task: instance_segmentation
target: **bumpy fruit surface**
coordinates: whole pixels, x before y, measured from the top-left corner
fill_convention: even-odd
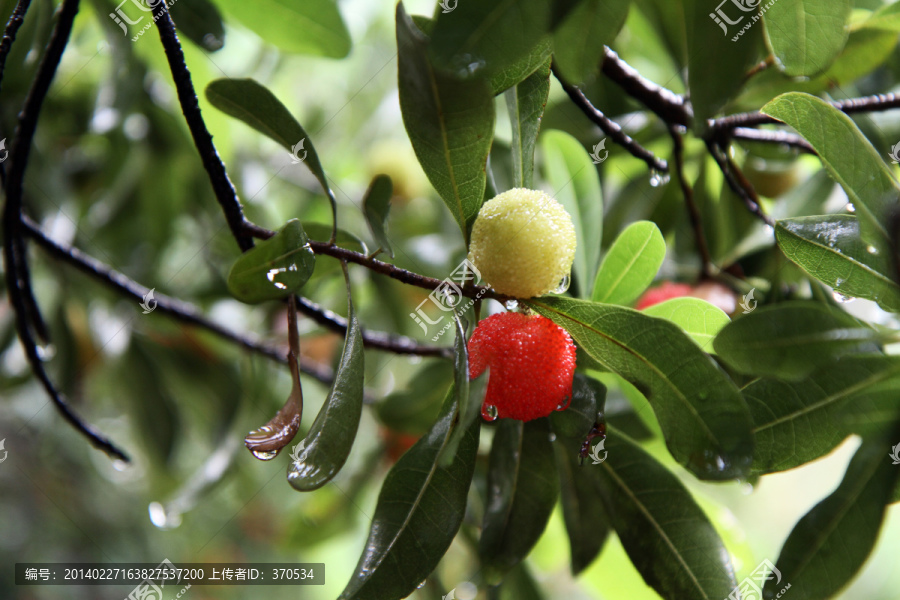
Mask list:
[[[527,421],[547,416],[555,410],[567,407],[571,398],[576,355],[576,349],[568,333],[544,316],[530,316],[518,313],[494,314],[478,324],[468,344],[470,377],[474,379],[490,367],[488,386],[481,412],[486,419],[505,418]]]
[[[483,279],[499,293],[519,298],[535,297],[557,288],[561,280],[569,275],[575,254],[576,242],[575,230],[570,216],[559,202],[544,192],[520,188],[516,188],[497,195],[483,205],[474,223],[468,257],[478,269]]]

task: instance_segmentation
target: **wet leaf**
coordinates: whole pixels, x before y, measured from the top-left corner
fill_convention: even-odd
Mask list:
[[[650,316],[663,318],[676,324],[699,345],[707,353],[714,354],[713,341],[717,334],[731,321],[727,314],[716,306],[698,298],[682,297],[668,300],[643,309],[644,313]]]
[[[468,239],[468,230],[482,205],[486,181],[485,167],[493,138],[494,120],[493,94],[487,81],[480,78],[463,81],[439,71],[430,63],[428,58],[429,38],[417,28],[400,3],[397,7],[396,19],[399,71],[399,91],[401,110],[408,135],[422,168]],[[473,6],[477,3],[467,3],[459,6]]]
[[[509,112],[512,129],[512,141],[511,145],[515,187],[534,188],[533,174],[534,168],[534,150],[544,109],[547,102],[550,86],[550,59],[548,58],[535,72],[518,84],[505,92],[506,104]]]
[[[319,182],[326,195],[334,207],[336,201],[328,183],[325,173],[313,144],[307,133],[286,108],[268,89],[252,79],[219,79],[211,82],[206,89],[207,100],[214,106],[226,114],[241,121],[280,144],[292,154],[292,162],[299,160],[309,169]]]
[[[830,286],[845,296],[869,299],[878,303],[884,310],[900,312],[900,286],[891,278],[889,261],[883,252],[872,253],[861,240],[858,219],[853,215],[829,215],[779,220],[776,226],[776,240],[785,255],[810,275]]]
[[[463,440],[472,423],[479,418],[489,375],[489,368],[474,381],[470,382],[468,355],[465,329],[462,321],[457,314],[453,312],[455,334],[454,349],[454,387],[459,413],[459,422],[450,437],[440,457],[441,466],[449,466],[456,456],[459,445]]]
[[[833,596],[854,577],[872,551],[884,518],[885,510],[900,477],[900,469],[891,464],[887,452],[892,440],[900,439],[900,428],[894,426],[892,434],[864,441],[852,459],[838,488],[800,519],[786,540],[775,566],[781,574],[781,582],[770,578],[763,591],[763,598],[773,599],[788,582],[791,586],[790,595],[800,600],[817,600]]]
[[[548,418],[543,418],[525,422],[505,418],[499,421],[492,444],[488,469],[488,491],[479,549],[485,580],[493,584],[499,583],[505,573],[521,562],[530,552],[544,531],[557,500],[559,492],[559,483],[550,436],[551,432]]]
[[[642,391],[654,409],[670,451],[677,461],[702,479],[719,480],[739,478],[747,474],[752,460],[753,446],[749,413],[738,389],[722,369],[674,324],[627,308],[564,298],[550,298],[528,302],[534,309],[567,330],[580,347],[604,368],[619,375]]]
[[[192,0],[188,2],[176,2],[169,7],[172,18],[180,33],[208,52],[214,52],[222,48],[225,42],[225,33],[220,13],[214,4],[208,0]]]
[[[577,242],[576,253],[572,269],[579,297],[585,298],[590,296],[593,277],[599,263],[600,249],[602,238],[603,202],[599,179],[596,169],[588,152],[579,141],[567,133],[556,130],[547,130],[541,137],[541,146],[547,183],[550,195],[560,202],[571,216],[575,229]]]
[[[392,248],[386,234],[387,221],[390,209],[390,204],[393,191],[393,186],[389,175],[379,174],[373,179],[368,188],[363,199],[363,208],[365,217],[376,244],[393,259],[394,256]]]
[[[603,260],[594,280],[592,299],[598,302],[631,306],[653,281],[665,258],[666,245],[660,230],[654,223],[647,221],[639,221],[628,226],[615,240]]]
[[[308,239],[299,221],[293,218],[272,238],[259,242],[256,246],[239,257],[230,270],[227,281],[229,290],[238,300],[248,303],[257,303],[269,300],[282,299],[301,288],[309,278],[315,268],[315,256],[308,244]]]
[[[712,524],[677,477],[614,427],[610,426],[606,445],[608,459],[596,467],[600,480],[598,490],[611,522],[631,561],[647,583],[664,598],[698,598],[717,600],[728,597],[736,584],[733,566],[728,552]]]
[[[368,254],[368,249],[364,242],[356,235],[338,227],[336,234],[335,245],[364,254]],[[303,222],[302,225],[309,239],[324,242],[329,242],[333,230],[332,225],[323,223],[313,222]]]
[[[581,0],[570,12],[554,32],[554,59],[564,79],[572,83],[591,81],[599,71],[604,53],[604,46],[612,43],[625,21],[631,4],[630,0],[618,0],[614,2],[603,0]]]
[[[793,92],[779,96],[764,106],[760,111],[793,127],[813,146],[825,167],[836,181],[842,186],[857,210],[862,238],[865,243],[874,245],[880,252],[885,252],[889,236],[886,227],[890,214],[897,208],[900,187],[890,171],[871,143],[848,116],[820,99],[807,94]]]
[[[549,39],[542,39],[530,52],[508,66],[497,70],[491,74],[490,81],[493,94],[497,95],[516,85],[531,75],[549,59],[552,53],[552,46]]]
[[[877,343],[881,334],[844,312],[814,301],[797,301],[761,307],[724,327],[714,341],[715,348],[721,358],[731,367],[743,373],[799,381],[816,369],[840,357],[856,353],[879,353]]]
[[[298,491],[310,491],[320,488],[333,478],[346,462],[356,437],[363,407],[364,361],[363,343],[358,321],[348,289],[348,327],[342,355],[335,374],[335,381],[319,413],[302,442],[294,450],[292,463],[288,467],[287,480]]]
[[[366,545],[354,574],[340,596],[341,600],[379,598],[402,598],[408,596],[434,569],[449,547],[464,517],[468,492],[474,470],[480,427],[479,419],[473,422],[459,447],[456,458],[449,467],[439,466],[438,459],[458,420],[458,409],[452,388],[447,395],[441,415],[430,431],[402,456],[387,475],[382,486]]]
[[[791,77],[810,77],[824,71],[841,52],[848,37],[847,21],[851,10],[851,0],[779,0],[768,7],[763,16],[768,44],[778,61],[778,67]]]
[[[336,3],[332,0],[260,0],[250,3],[239,0],[216,0],[226,16],[235,19],[258,35],[265,42],[273,45],[285,52],[308,54],[333,58],[344,58],[351,50],[351,38]]]

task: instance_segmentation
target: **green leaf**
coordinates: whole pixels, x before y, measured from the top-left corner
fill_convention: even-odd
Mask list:
[[[376,411],[380,420],[393,430],[419,435],[427,431],[437,418],[441,409],[441,404],[446,394],[443,390],[452,384],[453,373],[452,366],[446,361],[441,359],[429,362],[415,373],[405,389],[390,394],[376,405]]]
[[[567,330],[582,349],[607,370],[614,372],[637,387],[653,406],[670,451],[677,461],[702,479],[721,480],[744,477],[749,469],[753,454],[750,417],[739,390],[721,368],[675,325],[631,309],[559,297],[530,301],[529,305]]]
[[[864,440],[848,466],[843,480],[835,491],[800,519],[786,540],[775,566],[781,573],[782,581],[769,580],[764,589],[763,598],[774,598],[788,582],[791,586],[790,595],[798,600],[816,600],[832,597],[852,579],[871,552],[884,519],[885,510],[900,477],[900,469],[893,465],[887,456],[891,441],[900,435],[900,428],[894,427],[893,435]]]
[[[778,244],[787,257],[812,276],[847,296],[868,299],[877,302],[884,310],[900,312],[900,286],[889,276],[890,266],[883,253],[873,254],[861,240],[858,220],[855,215],[829,215],[781,220],[777,222],[775,231]]]
[[[618,236],[605,256],[594,281],[592,298],[594,301],[629,306],[644,292],[654,279],[665,258],[666,245],[662,235],[655,223],[647,221],[639,221],[630,225]]]
[[[614,2],[603,0],[582,0],[572,10],[554,32],[554,59],[564,79],[573,83],[585,82],[593,79],[599,70],[604,54],[604,46],[612,42],[624,24],[631,4],[630,0],[618,0]]]
[[[449,547],[463,520],[469,488],[474,470],[481,420],[475,420],[467,431],[453,463],[447,467],[438,465],[438,458],[449,439],[458,418],[458,409],[452,388],[447,395],[441,415],[429,432],[401,457],[385,478],[377,503],[368,539],[354,574],[340,596],[340,600],[379,598],[403,598],[412,593],[425,578],[431,574]]]
[[[499,0],[495,2],[459,2],[454,11],[438,13],[432,34],[433,43],[430,52],[431,61],[439,69],[453,73],[462,78],[493,74],[514,64],[531,53],[546,33],[551,20],[551,3],[544,0]]]
[[[488,492],[479,549],[485,580],[492,584],[499,583],[503,575],[523,560],[537,542],[544,530],[558,498],[559,485],[550,438],[550,426],[547,417],[526,422],[503,418],[497,426],[491,449],[488,471]]]
[[[597,380],[580,374],[575,374],[571,404],[565,411],[552,413],[550,418],[556,437],[554,447],[560,482],[562,510],[570,547],[572,575],[577,575],[590,565],[601,551],[610,530],[609,520],[601,503],[597,501],[596,494],[600,479],[599,470],[589,463],[586,467],[580,458],[581,446],[597,420],[598,412],[603,410],[606,393],[606,387]]]
[[[534,149],[550,87],[550,59],[548,58],[537,70],[524,80],[505,92],[505,96],[512,129],[512,145],[511,145],[515,187],[534,188],[533,176],[534,166]]]
[[[851,7],[851,0],[779,0],[769,6],[763,16],[769,46],[778,61],[779,66],[789,77],[813,76],[825,70],[841,52],[848,37],[847,21]]]
[[[240,0],[216,0],[227,16],[235,19],[258,35],[261,39],[285,52],[315,55],[331,58],[342,58],[348,55],[351,48],[350,35],[334,0],[256,0],[251,3]]]
[[[699,345],[707,353],[714,354],[713,341],[720,330],[731,322],[727,314],[715,305],[701,299],[689,297],[671,299],[643,309],[644,314],[668,320],[676,324]]]
[[[690,58],[688,76],[688,86],[695,117],[694,122],[699,134],[703,134],[707,126],[707,120],[715,116],[727,102],[733,98],[744,83],[747,71],[761,59],[760,51],[763,27],[756,23],[735,40],[740,30],[750,22],[757,9],[747,12],[737,9],[736,3],[728,2],[721,6],[721,10],[733,21],[740,20],[736,25],[717,25],[710,15],[717,10],[716,5],[706,0],[684,0],[684,21],[686,25],[687,54]]]
[[[371,182],[365,194],[363,201],[363,208],[365,217],[376,244],[392,258],[394,257],[392,248],[386,234],[387,221],[390,208],[390,203],[393,192],[393,186],[389,175],[379,174]]]
[[[219,11],[213,3],[208,0],[192,0],[188,2],[174,2],[169,9],[178,29],[183,35],[208,52],[215,52],[223,47],[225,40],[225,32]]]
[[[728,596],[736,585],[733,566],[728,552],[712,524],[676,476],[616,429],[610,427],[607,441],[608,459],[596,467],[601,479],[598,491],[614,528],[631,561],[647,583],[664,598],[688,598],[719,600]]]
[[[339,227],[336,232],[335,245],[367,255],[367,247],[363,241],[355,235]],[[331,237],[333,229],[331,224],[306,221],[302,223],[304,229],[309,239],[324,242],[328,242]]]
[[[469,363],[465,330],[463,323],[458,314],[452,313],[455,329],[454,354],[454,387],[457,399],[459,414],[459,422],[442,452],[441,459],[441,466],[449,466],[455,459],[458,447],[473,421],[478,419],[488,379],[488,369],[472,383],[469,379]]]
[[[823,456],[832,450],[851,433],[852,425],[843,413],[849,408],[859,420],[867,420],[869,414],[861,400],[870,398],[880,384],[900,376],[900,361],[895,357],[848,357],[820,369],[801,381],[794,383],[765,378],[754,381],[742,391],[750,409],[756,445],[753,468],[754,474],[763,474],[791,469]]]
[[[887,166],[869,141],[848,116],[816,97],[800,93],[790,93],[779,96],[764,106],[760,111],[793,127],[813,146],[827,170],[841,185],[858,211],[863,241],[874,246],[880,251],[886,251],[889,236],[886,229],[890,214],[896,208],[900,188]]]
[[[545,168],[545,175],[551,193],[564,207],[571,216],[575,228],[577,243],[573,269],[579,297],[590,297],[591,281],[599,263],[600,249],[602,237],[603,202],[598,174],[589,154],[579,141],[567,133],[556,130],[547,130],[541,137],[541,146]]]
[[[552,45],[549,39],[543,39],[527,54],[514,63],[491,74],[490,79],[491,88],[494,95],[501,93],[523,81],[550,59],[552,52]]]
[[[715,339],[714,346],[722,360],[735,369],[743,373],[799,381],[819,367],[829,363],[842,356],[860,352],[879,352],[875,343],[879,338],[879,334],[861,322],[840,310],[812,301],[796,301],[787,303],[761,307],[726,326]]]
[[[401,110],[405,127],[422,168],[450,211],[468,240],[468,231],[483,202],[486,178],[485,168],[493,137],[494,121],[493,95],[488,82],[480,77],[463,82],[436,70],[429,62],[427,52],[430,41],[414,24],[400,3],[397,8],[396,20],[399,68],[399,91]]]
[[[308,239],[298,219],[291,219],[276,235],[267,240],[262,241],[239,257],[231,268],[227,280],[229,290],[235,298],[246,303],[254,303],[285,298],[302,287],[310,277],[315,267],[315,256],[308,244]]]
[[[527,563],[523,562],[518,565],[505,576],[500,588],[498,600],[544,600],[544,596],[541,591],[540,587],[528,570]]]
[[[353,304],[348,292],[348,327],[342,355],[335,374],[335,381],[324,403],[306,436],[292,454],[295,458],[288,468],[287,480],[298,491],[310,491],[320,488],[332,479],[346,462],[356,437],[363,407],[364,361],[363,341]]]
[[[252,79],[219,79],[211,82],[206,89],[206,97],[211,104],[223,112],[241,121],[280,144],[302,161],[317,179],[334,208],[336,201],[312,141],[304,129],[294,118],[285,106],[266,88]]]

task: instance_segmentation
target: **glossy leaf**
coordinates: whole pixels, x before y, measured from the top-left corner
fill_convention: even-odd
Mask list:
[[[597,502],[597,489],[600,479],[598,468],[589,461],[585,465],[580,458],[581,447],[596,421],[598,412],[604,409],[606,388],[597,380],[577,373],[573,384],[573,394],[569,408],[564,411],[553,413],[550,418],[556,437],[554,447],[560,482],[561,503],[565,525],[569,540],[572,574],[577,575],[590,565],[599,554],[608,536],[610,529],[609,521],[601,502]],[[593,444],[600,443],[598,438]]]
[[[510,65],[496,70],[490,74],[490,82],[493,94],[497,95],[525,80],[550,58],[552,53],[552,45],[548,39],[543,39],[529,52]]]
[[[282,145],[296,158],[300,158],[303,164],[311,170],[334,207],[335,199],[316,151],[307,133],[286,108],[268,89],[252,79],[220,79],[211,82],[206,89],[206,97],[211,104],[226,114],[237,119]]]
[[[628,226],[616,239],[605,256],[594,281],[592,299],[599,302],[629,306],[644,292],[654,279],[665,258],[666,244],[660,231],[654,223],[647,221],[639,221]]]
[[[842,356],[862,352],[879,352],[876,343],[880,335],[864,324],[840,310],[813,301],[796,301],[787,303],[761,307],[726,326],[715,339],[714,346],[720,357],[730,366],[743,373],[799,381],[820,366],[827,364]]]
[[[550,194],[558,200],[572,217],[577,239],[576,253],[572,270],[576,282],[579,297],[590,297],[591,281],[599,263],[600,249],[602,238],[603,200],[598,175],[589,154],[579,141],[567,133],[556,130],[547,130],[541,137],[541,147],[545,169],[545,175]]]
[[[846,296],[869,299],[877,302],[883,309],[896,312],[900,310],[900,286],[891,278],[889,262],[883,253],[873,254],[861,240],[858,219],[853,215],[829,215],[781,220],[777,222],[775,234],[778,244],[787,257],[809,274]]]
[[[820,369],[801,381],[794,383],[766,378],[756,380],[742,390],[751,414],[756,445],[753,468],[754,474],[763,474],[791,469],[823,456],[832,450],[852,432],[853,425],[844,412],[852,408],[853,415],[860,420],[868,420],[871,416],[862,400],[871,398],[873,391],[886,382],[900,377],[900,362],[893,357],[848,357]]]
[[[550,437],[551,432],[548,418],[542,418],[527,422],[508,419],[500,419],[492,444],[488,469],[488,491],[479,549],[485,580],[493,584],[498,583],[504,574],[523,560],[537,542],[544,530],[558,498],[559,484]]]
[[[437,463],[458,419],[458,409],[452,388],[446,399],[440,416],[430,431],[399,459],[385,479],[379,496],[367,542],[354,574],[340,596],[341,600],[377,598],[403,598],[412,593],[435,568],[449,547],[463,520],[469,488],[474,470],[481,421],[475,420],[468,430],[451,465],[444,468]]]
[[[580,347],[604,368],[619,375],[634,385],[645,395],[652,406],[665,436],[668,448],[676,460],[702,479],[721,480],[746,476],[752,460],[752,442],[750,417],[739,391],[724,371],[674,324],[631,309],[565,298],[549,298],[528,302],[534,309],[567,330]]]
[[[386,234],[387,221],[390,209],[390,203],[393,192],[392,181],[388,175],[380,174],[373,179],[368,188],[363,199],[363,208],[365,217],[376,244],[392,258],[394,257],[392,248]]]
[[[581,0],[570,12],[554,32],[554,59],[564,79],[573,83],[585,82],[591,80],[599,70],[603,58],[605,45],[611,44],[624,24],[631,4],[630,0],[618,0],[614,2],[603,0]]]
[[[515,63],[532,52],[539,43],[549,27],[551,14],[551,3],[543,0],[501,0],[496,2],[459,2],[453,11],[438,14],[432,34],[433,42],[430,52],[432,61],[439,69],[453,73],[460,77],[477,77],[487,74],[492,74]]]
[[[229,290],[238,300],[248,303],[255,303],[286,298],[289,294],[301,288],[309,278],[315,268],[315,256],[308,244],[308,239],[299,221],[293,218],[272,238],[262,241],[239,257],[230,270],[227,281]]]
[[[789,583],[791,596],[801,600],[818,600],[831,597],[847,584],[862,566],[874,546],[883,521],[886,507],[900,478],[900,469],[893,465],[886,454],[890,444],[900,433],[900,429],[894,426],[894,435],[865,440],[852,459],[838,488],[800,519],[786,540],[775,566],[781,574],[782,581],[769,580],[763,591],[763,598],[772,599]]]
[[[480,414],[489,374],[489,368],[472,383],[469,379],[469,363],[465,329],[462,320],[455,312],[452,316],[454,323],[455,334],[454,349],[454,389],[456,394],[459,413],[459,422],[442,452],[441,459],[442,466],[448,466],[455,458],[458,447],[473,421],[478,420]]]
[[[348,293],[348,327],[342,355],[335,374],[335,381],[319,413],[302,442],[293,450],[293,460],[288,468],[287,480],[298,491],[310,491],[320,488],[332,479],[346,462],[356,438],[363,407],[363,388],[365,376],[363,342],[356,313]]]
[[[350,36],[336,4],[333,0],[257,0],[251,3],[240,0],[216,0],[226,16],[235,19],[258,35],[264,41],[286,52],[315,55],[333,58],[344,58],[351,50]]]
[[[191,0],[191,2],[176,2],[169,7],[170,12],[179,32],[196,44],[208,52],[214,52],[222,48],[225,42],[225,33],[220,13],[214,4],[208,0]]]
[[[886,226],[889,214],[896,208],[900,187],[881,157],[869,141],[848,116],[818,98],[803,93],[789,93],[781,95],[764,106],[760,111],[793,127],[813,146],[827,170],[842,186],[857,210],[862,238],[868,244],[874,244],[877,249],[884,251],[888,237]]]
[[[713,341],[717,334],[731,321],[727,314],[715,305],[701,299],[689,297],[682,297],[668,300],[643,309],[644,314],[668,320],[676,324],[699,345],[707,353],[714,354]]]
[[[481,78],[461,81],[437,70],[428,60],[429,39],[415,25],[406,13],[401,2],[397,8],[396,20],[399,68],[399,91],[401,111],[408,135],[422,168],[468,239],[468,231],[483,202],[486,179],[485,168],[493,137],[494,119],[493,95],[489,83]]]
[[[844,47],[848,37],[847,21],[851,7],[851,0],[779,0],[768,7],[763,15],[769,46],[778,61],[779,67],[788,75],[794,77],[815,75],[826,69],[835,59]]]
[[[550,59],[548,58],[535,72],[518,84],[504,92],[512,129],[512,141],[511,145],[515,187],[534,188],[533,176],[534,166],[534,150],[544,109],[547,102],[550,86]]]
[[[665,599],[690,598],[720,600],[728,596],[736,584],[733,566],[728,552],[710,521],[675,475],[615,428],[610,427],[607,440],[608,459],[596,467],[600,475],[599,493],[614,528],[631,561],[647,583]]]
[[[717,10],[717,5],[706,0],[684,0],[684,20],[686,27],[687,56],[691,58],[688,64],[688,84],[695,117],[694,122],[699,134],[704,132],[708,118],[714,117],[728,101],[734,97],[744,82],[747,71],[760,60],[762,54],[760,50],[763,31],[761,24],[757,23],[738,37],[740,30],[749,23],[757,10],[756,4],[752,9],[738,9],[736,3],[728,2],[720,7],[732,21],[739,21],[734,25],[719,25],[709,16]],[[702,57],[715,58],[703,60]]]

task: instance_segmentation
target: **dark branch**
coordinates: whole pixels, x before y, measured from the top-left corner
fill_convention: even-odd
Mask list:
[[[752,185],[743,175],[735,164],[727,156],[726,152],[712,142],[706,141],[707,147],[722,172],[725,179],[729,186],[742,201],[750,212],[758,217],[768,225],[774,226],[774,221],[763,213],[758,198]]]
[[[675,124],[690,127],[693,121],[693,111],[691,105],[682,96],[652,82],[643,77],[632,67],[620,58],[617,53],[608,47],[604,47],[604,56],[601,66],[602,72],[621,87],[628,94],[639,101],[656,114],[666,123],[670,125]]]
[[[243,252],[253,247],[253,240],[246,228],[247,224],[240,201],[203,120],[191,78],[174,25],[165,2],[158,2],[153,11],[163,47],[170,67],[182,110],[204,167],[207,172],[215,194],[223,211],[232,234]]]
[[[792,147],[809,154],[815,154],[815,151],[809,143],[799,135],[777,130],[760,130],[749,128],[739,127],[734,129],[731,133],[731,138],[758,142],[777,143]]]
[[[551,65],[554,75],[575,105],[595,124],[601,128],[614,142],[622,146],[637,158],[645,162],[651,169],[661,172],[668,172],[668,164],[643,147],[625,133],[619,125],[607,117],[591,103],[581,90],[565,81],[559,73],[555,65]]]
[[[701,214],[694,200],[693,190],[686,178],[684,172],[684,144],[681,134],[677,131],[675,126],[671,126],[670,131],[674,146],[674,153],[675,172],[684,197],[690,223],[694,232],[697,248],[701,258],[701,273],[703,278],[709,278],[711,261],[706,239],[702,224]]]
[[[10,164],[5,183],[6,199],[2,220],[4,257],[6,268],[6,280],[10,302],[14,310],[16,329],[32,371],[43,386],[61,415],[78,431],[89,439],[94,446],[123,461],[130,460],[121,450],[99,432],[73,412],[64,396],[56,389],[43,366],[42,360],[28,323],[28,309],[20,280],[20,261],[26,257],[17,256],[21,243],[21,220],[23,200],[23,182],[29,154],[41,109],[69,39],[79,4],[78,0],[64,0],[60,8],[57,21],[19,117],[19,121],[10,152]]]
[[[30,4],[30,0],[19,0],[16,5],[6,25],[2,39],[0,42],[0,85],[2,82],[7,58],[18,31],[22,24],[26,13]]]

